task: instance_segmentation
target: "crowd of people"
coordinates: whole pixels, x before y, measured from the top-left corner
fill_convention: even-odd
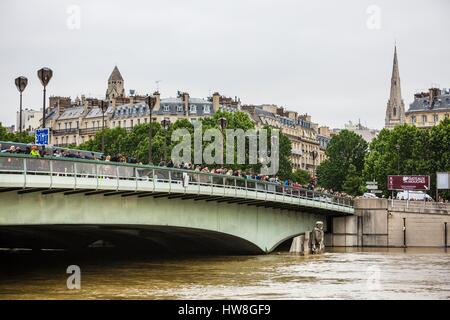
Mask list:
[[[171,159],[168,162],[162,161],[158,164],[161,167],[175,168],[213,174],[217,174],[242,178],[272,183],[278,185],[298,190],[303,189],[319,192],[327,196],[332,197],[353,198],[342,192],[335,192],[321,188],[316,187],[315,180],[311,179],[309,183],[305,184],[301,184],[290,179],[283,180],[276,176],[270,176],[245,172],[239,169],[235,170],[230,168],[218,167],[210,167],[203,165],[197,165],[190,163],[185,163],[175,164]],[[109,162],[115,162],[137,164],[142,164],[136,158],[119,153],[111,155],[104,155],[88,151],[83,151],[57,148],[51,149],[47,149],[42,146],[32,145],[25,148],[12,145],[4,149],[0,143],[0,152],[5,153],[24,154],[28,154],[35,157],[47,157],[45,156],[92,160],[99,160]]]

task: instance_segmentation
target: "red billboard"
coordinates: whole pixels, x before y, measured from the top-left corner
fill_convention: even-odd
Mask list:
[[[395,176],[388,176],[388,190],[430,190],[430,176],[401,176],[397,175]]]

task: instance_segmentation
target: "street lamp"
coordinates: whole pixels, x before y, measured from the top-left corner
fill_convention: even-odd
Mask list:
[[[104,134],[105,124],[105,112],[106,112],[108,108],[108,104],[104,102],[106,101],[101,100],[100,102],[100,106],[102,113],[102,152],[104,156],[105,148]]]
[[[221,128],[222,131],[224,131],[224,130],[227,125],[227,119],[224,117],[222,117],[218,119],[218,123]]]
[[[148,96],[147,99],[147,104],[149,107],[149,117],[150,115],[149,124],[149,149],[148,154],[149,160],[149,164],[152,164],[152,112],[154,107],[156,103],[156,97],[150,96]]]
[[[15,79],[15,84],[20,93],[20,102],[19,121],[19,132],[22,132],[22,93],[26,87],[28,82],[28,79],[25,77],[21,76]]]
[[[167,158],[167,148],[166,144],[167,140],[167,132],[170,125],[170,120],[168,119],[163,119],[161,122],[161,124],[164,130],[164,162]]]
[[[43,89],[43,123],[42,127],[45,128],[46,116],[45,108],[46,104],[46,87],[48,84],[51,78],[52,78],[53,72],[51,69],[44,67],[37,71],[37,74],[44,88]]]
[[[313,177],[315,180],[315,169],[316,161],[315,161],[318,155],[318,153],[315,149],[314,151],[311,151],[310,154],[312,156],[313,162]]]

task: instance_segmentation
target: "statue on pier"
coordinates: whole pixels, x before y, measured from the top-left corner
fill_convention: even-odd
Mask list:
[[[311,251],[314,255],[315,254],[323,253],[325,248],[324,243],[324,237],[323,222],[321,221],[317,221],[313,230],[311,233],[310,237],[311,245]]]

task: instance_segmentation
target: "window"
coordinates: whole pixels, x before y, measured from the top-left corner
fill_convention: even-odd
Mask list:
[[[445,118],[448,119],[449,118],[449,114],[445,114]]]
[[[140,125],[140,119],[137,119],[137,124]]]
[[[412,116],[411,119],[411,123],[416,123],[416,116]]]
[[[131,121],[131,127],[133,127],[133,120],[129,120]]]
[[[422,122],[425,123],[427,122],[427,116],[426,115],[422,115]]]
[[[393,109],[393,116],[396,117],[397,111],[395,107]]]
[[[439,121],[439,117],[436,113],[433,117],[434,122],[437,123]]]
[[[197,112],[196,105],[190,105],[190,112],[192,113],[196,113]]]
[[[181,105],[177,105],[177,112],[183,112],[183,106]]]
[[[204,110],[203,110],[205,114],[209,114],[210,112],[210,105],[204,105]]]
[[[170,109],[169,105],[164,105],[164,112],[169,112],[170,110]]]

